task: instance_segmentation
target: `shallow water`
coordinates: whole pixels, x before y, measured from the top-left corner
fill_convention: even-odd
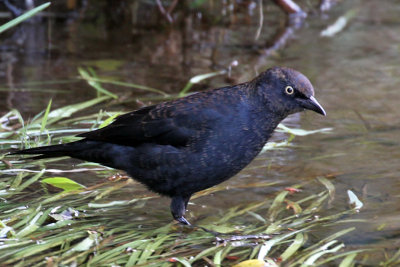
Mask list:
[[[400,231],[399,199],[400,195],[400,116],[398,87],[400,89],[400,6],[393,1],[342,1],[325,14],[311,12],[302,28],[298,30],[285,47],[267,58],[258,53],[284,21],[284,16],[274,5],[266,4],[262,32],[259,40],[254,40],[258,25],[257,11],[244,7],[227,16],[220,16],[224,9],[206,7],[202,12],[176,13],[180,23],[171,27],[164,17],[146,10],[144,4],[122,4],[111,9],[114,16],[105,16],[107,5],[92,7],[73,19],[56,19],[24,25],[24,32],[12,31],[2,36],[0,72],[0,114],[14,108],[21,110],[26,118],[44,109],[51,97],[55,107],[94,98],[97,93],[86,84],[78,79],[77,66],[92,66],[99,76],[153,87],[169,93],[178,92],[192,76],[224,68],[236,59],[240,64],[233,69],[229,80],[222,76],[208,80],[193,88],[197,90],[245,81],[271,66],[282,65],[298,69],[309,77],[316,89],[316,96],[327,112],[327,118],[308,112],[291,117],[286,125],[306,129],[333,128],[329,134],[318,134],[295,138],[291,147],[262,154],[246,169],[226,183],[226,190],[194,200],[190,207],[189,220],[223,213],[225,209],[240,203],[259,201],[288,186],[313,180],[320,176],[328,176],[336,188],[335,198],[329,207],[330,211],[346,209],[347,205],[347,189],[353,190],[364,203],[364,208],[353,217],[369,221],[355,224],[358,230],[345,236],[346,244],[357,247],[385,247],[395,250],[399,245],[397,238]],[[107,88],[130,101],[110,108],[116,110],[131,110],[143,105],[137,98],[149,96],[138,90],[107,86]],[[319,37],[320,32],[349,10],[356,12],[342,32],[330,38]],[[148,204],[147,212],[156,213],[161,225],[169,215],[167,199],[157,199]],[[254,182],[279,180],[277,186],[253,189],[231,189],[238,185]],[[145,190],[139,186],[126,189],[128,195]],[[282,140],[287,137],[278,133],[273,140]],[[306,190],[313,191],[315,185],[311,184]],[[135,13],[139,8],[145,11]]]

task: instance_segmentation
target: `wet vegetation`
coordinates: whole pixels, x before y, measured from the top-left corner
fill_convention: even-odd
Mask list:
[[[117,200],[122,188],[134,186],[135,182],[115,171],[93,163],[81,163],[71,170],[45,169],[50,165],[55,164],[58,160],[52,159],[31,161],[23,159],[10,160],[3,154],[2,179],[0,192],[3,200],[1,220],[1,233],[3,244],[0,248],[0,260],[7,264],[44,264],[44,259],[49,264],[125,265],[129,266],[154,264],[167,266],[178,262],[186,266],[193,264],[229,264],[253,258],[263,261],[268,253],[268,260],[300,265],[304,262],[321,264],[339,259],[346,262],[360,251],[342,252],[331,256],[344,246],[337,238],[355,229],[348,228],[327,237],[303,251],[302,246],[309,238],[309,231],[315,227],[326,227],[337,222],[340,217],[352,215],[354,209],[344,208],[342,212],[321,217],[319,213],[326,205],[334,191],[334,186],[327,178],[318,177],[320,192],[303,196],[300,189],[308,184],[295,185],[262,202],[230,207],[222,217],[214,220],[199,221],[199,225],[206,229],[185,227],[172,223],[160,227],[151,219],[127,222],[125,218],[118,218],[128,209],[133,215],[145,207],[147,200],[159,196],[146,194],[125,200]],[[25,121],[16,109],[2,116],[1,148],[8,150],[13,147],[33,147],[76,140],[73,134],[108,125],[119,112],[110,113],[101,111],[94,114],[71,118],[74,114],[116,97],[101,86],[101,78],[92,79],[88,72],[80,69],[81,78],[86,80],[98,93],[98,98],[52,110],[51,103],[29,121]],[[281,148],[289,145],[294,136],[329,132],[331,128],[312,131],[292,129],[280,124],[279,129],[289,134],[289,139],[278,143],[269,143],[264,150]],[[62,175],[70,172],[82,173],[94,172],[103,179],[88,188]],[[220,185],[198,193],[194,198],[225,190],[225,186]],[[273,183],[260,182],[244,186],[250,188],[272,187]],[[191,78],[190,83],[213,75],[202,75]],[[74,129],[65,129],[73,123]]]
[[[165,199],[146,190],[124,174],[97,164],[60,158],[33,161],[28,159],[6,156],[9,150],[75,141],[75,134],[106,126],[117,116],[131,108],[175,98],[212,86],[216,80],[232,83],[248,78],[237,60],[218,60],[218,48],[211,52],[212,67],[206,71],[184,70],[185,76],[179,73],[172,83],[176,89],[160,87],[175,75],[174,69],[155,77],[160,79],[160,84],[145,80],[145,74],[136,82],[119,79],[115,73],[124,64],[121,59],[88,58],[78,62],[76,68],[69,69],[67,77],[25,81],[17,86],[10,81],[9,72],[4,70],[8,82],[0,91],[9,93],[22,92],[35,95],[37,103],[18,101],[18,110],[9,105],[0,109],[0,261],[2,266],[236,266],[316,266],[396,266],[400,264],[400,252],[393,239],[398,235],[397,219],[380,221],[377,214],[372,214],[364,209],[378,210],[386,196],[371,193],[365,185],[340,183],[340,177],[366,179],[365,184],[379,176],[374,174],[366,178],[356,167],[357,161],[355,155],[345,159],[349,169],[339,170],[330,167],[334,160],[352,147],[352,142],[374,149],[380,145],[398,147],[398,142],[386,136],[397,130],[372,120],[355,109],[353,117],[346,115],[342,122],[349,130],[343,133],[340,126],[304,127],[286,122],[278,127],[279,138],[267,144],[258,159],[262,164],[251,165],[244,174],[246,181],[225,183],[197,193],[189,204],[194,206],[190,220],[196,227],[185,227],[171,222]],[[203,17],[208,26],[235,25],[233,21],[240,18],[229,7],[240,9],[254,3],[252,17],[260,10],[267,9],[280,10],[275,6],[254,1],[232,1],[220,7],[220,1],[194,1],[188,6],[172,1],[136,1],[129,6],[136,35],[142,31],[162,31],[173,25],[184,25],[185,12]],[[304,1],[299,3],[303,9],[282,7],[283,21],[261,16],[271,28],[256,26],[255,40],[233,49],[258,54],[246,62],[256,70],[263,68],[272,57],[275,62],[283,62],[284,53],[279,54],[296,31],[303,26],[306,16],[318,11],[328,12],[334,1]],[[324,154],[313,155],[306,160],[316,162],[324,158],[329,159],[325,172],[316,174],[302,169],[302,179],[279,182],[279,173],[283,169],[264,159],[283,152],[283,158],[289,157],[293,150],[303,148],[296,142],[306,136],[320,138],[332,148],[335,140],[342,140],[347,147],[340,146]],[[112,14],[106,24],[119,19],[126,21],[125,0],[114,6],[108,1],[98,1],[98,6],[92,7],[88,2],[60,1],[54,5],[71,8],[70,16],[77,22],[81,13],[98,25],[102,19],[93,15],[95,9],[111,7]],[[320,28],[321,37],[328,38],[335,37],[361,10],[348,8],[339,14],[330,24]],[[69,86],[82,87],[85,92],[72,101],[66,101],[68,95],[74,96]],[[174,52],[176,43],[157,51],[152,59],[167,55],[163,49]],[[185,64],[198,59],[187,51],[182,51]],[[210,207],[224,199],[226,193],[229,201],[219,209]],[[141,17],[144,5],[159,11],[146,13],[146,18]],[[86,31],[94,36],[100,33],[83,23]],[[388,175],[380,175],[385,179],[398,176],[395,170]],[[359,231],[375,220],[371,230]],[[298,177],[299,167],[294,171],[284,173]],[[396,78],[396,71],[388,67],[392,71],[387,77]],[[134,90],[136,95],[126,94],[122,90]],[[232,75],[238,64],[241,71]],[[44,14],[58,16],[53,10]],[[389,203],[395,203],[397,195],[390,199]],[[11,29],[7,27],[0,27],[0,32]],[[47,89],[52,86],[59,86],[57,90]],[[48,94],[56,98],[49,101]],[[207,46],[208,39],[200,45]],[[391,245],[387,245],[381,240],[387,240]],[[273,176],[268,181],[264,176]],[[24,72],[35,72],[29,68]],[[356,123],[345,123],[356,119]],[[175,60],[172,55],[167,61]]]
[[[262,202],[230,207],[220,219],[198,223],[203,227],[216,233],[212,233],[196,228],[190,228],[171,223],[159,227],[150,219],[128,222],[119,215],[128,211],[134,216],[144,208],[148,199],[158,197],[145,195],[126,200],[115,200],[123,187],[133,186],[134,182],[127,177],[115,174],[115,171],[93,164],[83,163],[72,170],[79,173],[96,172],[103,179],[88,188],[62,176],[69,170],[45,169],[56,160],[42,160],[30,162],[23,159],[9,161],[3,158],[1,193],[3,203],[1,207],[1,231],[2,241],[0,259],[5,264],[55,264],[122,265],[130,266],[151,264],[168,266],[177,261],[187,267],[193,264],[229,264],[253,258],[264,260],[268,253],[267,260],[287,263],[292,266],[304,264],[319,265],[339,259],[347,263],[363,250],[340,251],[344,246],[339,237],[355,229],[347,228],[319,240],[314,240],[310,234],[313,228],[343,223],[343,219],[350,220],[354,209],[344,207],[342,212],[323,216],[319,215],[334,193],[334,186],[326,177],[317,178],[319,191],[308,195],[300,191],[308,184],[298,184]],[[65,121],[71,125],[70,115],[94,104],[107,100],[109,96],[100,96],[91,101],[61,108],[51,111],[51,102],[46,110],[28,122],[23,121],[19,113],[14,110],[2,117],[3,127],[11,130],[2,132],[2,144],[4,148],[23,143],[26,148],[57,142],[67,142],[73,140],[70,130],[65,130]],[[83,131],[106,124],[113,115],[101,113],[74,118],[75,131]],[[225,189],[225,186],[217,186],[194,196],[199,197]],[[274,185],[270,183],[256,183],[245,186],[250,189]],[[297,130],[298,134],[307,134],[307,131]],[[285,142],[275,147],[289,144]],[[310,247],[303,247],[307,242]],[[64,114],[63,119],[58,114]]]

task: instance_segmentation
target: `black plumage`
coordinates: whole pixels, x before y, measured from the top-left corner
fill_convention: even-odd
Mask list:
[[[83,140],[65,144],[34,148],[14,152],[13,154],[39,154],[35,158],[66,156],[94,162],[125,171],[136,180],[147,186],[150,190],[172,198],[171,211],[174,218],[183,224],[189,224],[184,217],[187,204],[192,194],[225,181],[241,170],[255,158],[267,141],[278,124],[290,114],[309,109],[325,116],[325,111],[315,99],[313,86],[304,75],[292,69],[276,67],[263,72],[251,81],[233,86],[224,87],[198,93],[179,99],[143,108],[120,116],[109,126],[79,135]]]

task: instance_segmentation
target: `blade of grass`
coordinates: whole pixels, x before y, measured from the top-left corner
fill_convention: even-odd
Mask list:
[[[375,250],[376,252],[376,249],[359,249],[357,250],[349,251],[342,253],[337,254],[333,256],[328,257],[323,260],[319,261],[315,266],[324,266],[329,263],[330,263],[339,258],[344,258],[341,263],[346,264],[351,264],[349,265],[343,265],[345,266],[339,265],[339,267],[349,266],[347,267],[354,266],[354,261],[353,255],[354,257],[361,253],[365,253],[374,251]],[[386,265],[381,263],[381,266],[388,266]]]
[[[102,128],[108,126],[114,119],[118,117],[121,113],[117,113],[113,115],[108,118],[101,123],[98,128]]]
[[[157,251],[157,248],[160,247],[162,243],[170,237],[166,234],[162,234],[158,236],[157,236],[153,242],[149,242],[146,246],[139,259],[137,263],[138,265],[146,263],[151,255],[156,251]]]
[[[97,98],[93,99],[83,102],[66,106],[52,111],[48,114],[48,124],[52,124],[62,119],[69,117],[76,112],[80,111],[87,108],[110,99],[110,96],[104,96]]]
[[[40,172],[33,176],[22,184],[16,188],[16,191],[20,192],[21,191],[28,187],[35,182],[44,174],[45,170],[44,169],[40,171]]]
[[[324,177],[317,177],[318,181],[322,183],[328,190],[330,198],[333,199],[335,192],[335,187],[329,180]]]
[[[48,2],[47,2],[35,8],[12,20],[0,26],[0,33],[1,33],[22,22],[26,20],[35,15],[46,8],[52,3]]]
[[[86,187],[68,178],[64,177],[50,177],[41,180],[42,183],[48,184],[53,186],[64,190],[65,192],[80,189],[84,188]]]
[[[33,246],[26,247],[26,248],[21,250],[13,251],[8,254],[3,255],[3,257],[0,256],[0,259],[4,258],[3,259],[3,263],[5,263],[9,264],[14,263],[24,258],[40,253],[42,253],[47,250],[51,248],[54,248],[71,241],[84,237],[84,233],[75,233],[73,234],[69,234],[67,235],[65,234],[45,243],[41,243],[37,244],[36,242]]]
[[[297,129],[290,128],[286,126],[281,123],[277,127],[277,132],[283,132],[288,133],[299,136],[304,136],[317,133],[328,133],[332,131],[332,128],[324,128],[315,130],[311,130]]]
[[[288,193],[288,191],[281,191],[276,197],[270,207],[268,211],[268,217],[270,221],[274,221],[279,213],[280,212],[281,212],[284,200]]]
[[[138,85],[138,84],[122,82],[118,81],[114,81],[96,77],[92,77],[88,78],[83,78],[86,80],[91,79],[89,80],[101,83],[105,83],[119,86],[135,88],[135,89],[139,89],[144,91],[156,93],[160,94],[166,97],[166,96],[170,96],[170,95],[160,90],[146,86],[142,85]]]
[[[185,259],[179,257],[175,257],[171,259],[182,264],[183,266],[188,267],[192,267],[192,266],[189,261],[188,261]]]
[[[228,72],[225,70],[220,70],[220,71],[209,73],[197,75],[191,78],[189,81],[181,91],[180,90],[179,97],[184,97],[194,84],[198,83],[203,80],[216,76],[225,74]]]
[[[304,243],[305,243],[306,239],[303,233],[298,233],[295,238],[292,244],[282,253],[280,257],[283,260],[281,261],[285,261],[288,259],[298,251]]]
[[[334,240],[333,240],[321,248],[319,252],[317,252],[309,257],[302,265],[303,266],[315,266],[317,260],[323,256],[323,255],[336,252],[345,247],[345,245],[344,244],[340,244],[330,249],[328,249],[329,246],[334,244],[334,243],[338,241]]]
[[[42,119],[41,127],[40,132],[41,133],[43,132],[46,126],[47,121],[49,112],[52,104],[52,99],[50,99],[50,100],[47,107]]]
[[[354,260],[358,253],[352,253],[348,255],[341,261],[341,262],[339,266],[340,267],[350,267],[354,266],[355,263]]]
[[[213,247],[211,247],[202,251],[193,258],[188,261],[191,263],[193,263],[199,259],[205,256],[209,255],[215,251],[217,251],[221,250],[221,247],[217,246]]]
[[[90,75],[88,71],[84,70],[84,69],[79,67],[78,70],[78,71],[82,78],[88,82],[88,84],[97,90],[97,92],[104,94],[115,99],[116,99],[119,97],[115,94],[110,92],[101,86],[101,83],[98,82],[92,79],[94,71],[93,70],[91,71],[92,75],[92,76]]]
[[[257,258],[260,260],[264,260],[264,259],[267,255],[273,246],[292,236],[302,232],[311,227],[307,227],[300,230],[295,231],[280,235],[272,239],[265,242],[261,247]]]

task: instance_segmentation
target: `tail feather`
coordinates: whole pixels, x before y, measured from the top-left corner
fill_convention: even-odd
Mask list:
[[[131,160],[135,160],[136,150],[134,147],[124,146],[102,142],[83,139],[79,141],[64,144],[41,147],[27,149],[11,152],[12,155],[36,155],[28,159],[43,159],[47,158],[67,156],[78,159],[100,163],[100,164],[114,168],[121,169],[127,169],[130,165]]]
[[[70,143],[66,144],[54,145],[49,146],[32,148],[15,151],[10,152],[10,155],[30,155],[39,154],[36,156],[30,157],[27,159],[40,159],[56,157],[69,156],[77,149],[78,149],[79,145],[77,144],[79,141],[77,142]]]

